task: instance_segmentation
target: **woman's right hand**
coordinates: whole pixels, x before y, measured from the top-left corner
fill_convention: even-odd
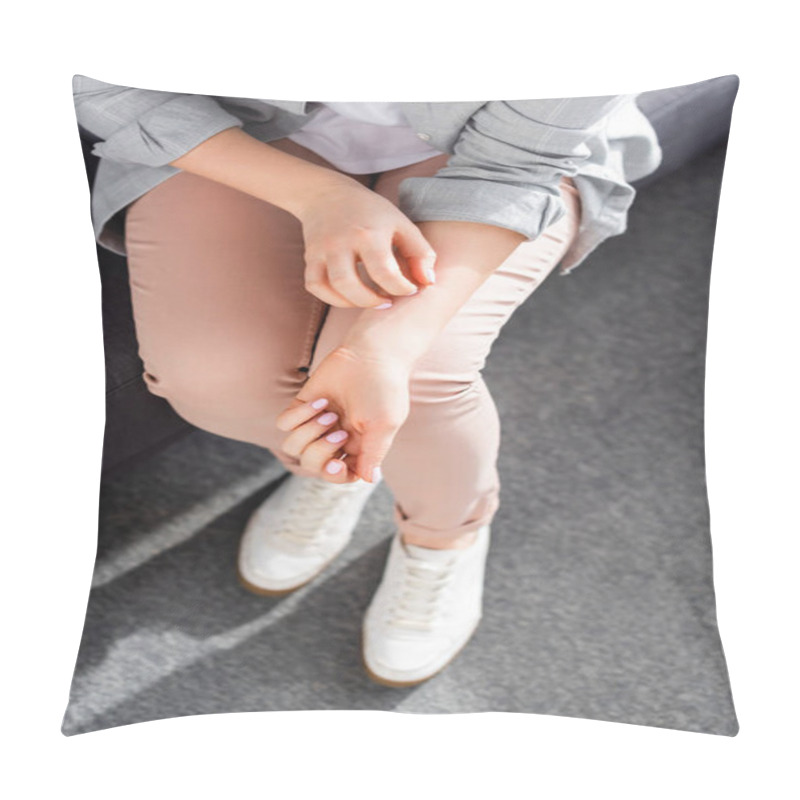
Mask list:
[[[373,308],[391,302],[391,296],[407,296],[416,293],[420,286],[431,285],[435,281],[433,269],[437,255],[417,226],[389,200],[354,181],[343,181],[310,196],[294,214],[301,220],[305,244],[305,289],[331,306]],[[363,264],[366,275],[359,273],[358,262]]]

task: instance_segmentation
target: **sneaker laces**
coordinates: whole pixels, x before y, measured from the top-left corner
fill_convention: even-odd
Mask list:
[[[431,564],[420,561],[405,564],[402,588],[395,604],[391,609],[387,622],[391,625],[400,628],[430,631],[434,626],[441,609],[442,590],[451,582],[455,560],[440,564]]]
[[[327,532],[328,524],[343,512],[345,504],[334,501],[351,493],[342,491],[341,485],[331,484],[324,480],[310,479],[302,482],[299,489],[290,499],[291,505],[283,517],[280,525],[272,530],[273,535],[306,549],[321,544],[321,537]]]

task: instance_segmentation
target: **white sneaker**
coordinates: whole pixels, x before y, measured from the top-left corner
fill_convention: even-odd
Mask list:
[[[244,587],[260,595],[281,595],[301,587],[322,572],[344,549],[350,540],[365,503],[378,484],[360,480],[346,484],[333,484],[323,479],[290,475],[249,518],[241,539],[238,556],[238,577]]]
[[[367,673],[375,682],[394,687],[410,686],[428,679],[449,664],[471,638],[481,619],[485,563],[490,541],[490,528],[488,524],[479,529],[476,541],[466,549],[434,549],[404,544],[398,531],[392,541],[384,575],[364,618],[362,656]]]

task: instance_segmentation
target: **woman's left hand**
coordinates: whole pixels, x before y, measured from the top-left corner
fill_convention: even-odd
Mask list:
[[[397,432],[407,418],[410,407],[409,390],[410,366],[389,356],[367,355],[341,345],[322,360],[291,404],[276,419],[276,425],[281,430],[290,432],[282,444],[282,451],[299,459],[301,466],[334,483],[346,483],[361,479],[371,482],[380,474],[373,471],[379,467],[389,450]],[[348,433],[344,441],[328,441],[325,437],[341,431]],[[316,408],[311,405],[316,400],[328,400],[326,405]],[[330,472],[326,467],[331,464],[341,465],[337,473]]]

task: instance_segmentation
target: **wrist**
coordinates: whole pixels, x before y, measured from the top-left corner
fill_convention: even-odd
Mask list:
[[[437,254],[436,283],[424,287],[417,295],[393,298],[392,308],[385,310],[365,309],[347,331],[344,342],[348,348],[366,358],[378,358],[391,361],[409,371],[430,348],[439,333],[479,287],[525,238],[519,233],[495,226],[457,221],[419,223],[418,227]]]
[[[308,162],[303,162],[307,167],[303,172],[298,171],[297,178],[287,189],[281,207],[302,221],[318,209],[324,210],[337,207],[338,203],[345,201],[346,195],[354,190],[365,191],[365,187],[349,176]]]
[[[407,372],[409,376],[417,360],[424,354],[430,343],[424,336],[412,331],[398,330],[389,336],[383,326],[375,327],[372,323],[377,315],[384,315],[383,319],[388,322],[386,315],[390,312],[365,309],[343,339],[341,348],[347,352],[356,355],[363,361],[372,362],[391,363],[399,370]]]

